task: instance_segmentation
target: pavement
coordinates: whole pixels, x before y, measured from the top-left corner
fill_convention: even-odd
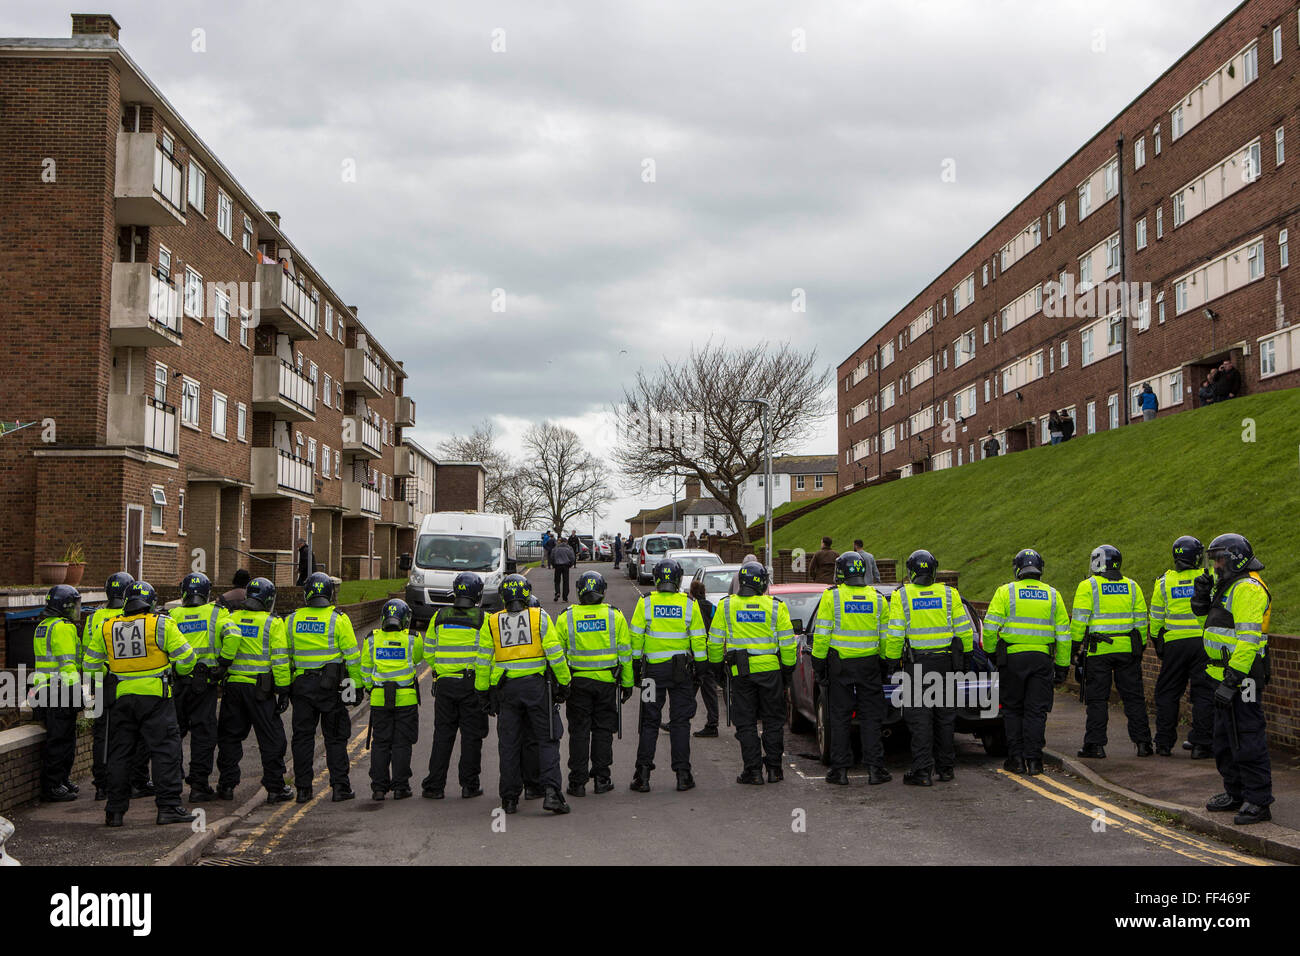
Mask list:
[[[784,782],[756,787],[736,785],[740,751],[732,730],[723,726],[717,738],[691,739],[695,791],[676,793],[668,766],[668,735],[661,732],[650,794],[628,790],[636,747],[636,703],[624,707],[624,739],[615,741],[614,792],[568,799],[574,812],[560,817],[542,811],[539,801],[521,801],[519,814],[507,817],[499,811],[495,725],[483,745],[482,798],[460,799],[453,772],[445,800],[368,800],[365,705],[354,711],[349,756],[356,801],[331,804],[325,783],[323,750],[318,742],[316,796],[308,804],[265,805],[254,739],[245,744],[244,781],[233,804],[202,804],[209,816],[201,829],[154,825],[152,801],[134,801],[123,830],[104,829],[102,807],[85,796],[71,804],[33,807],[14,816],[17,832],[8,847],[23,864],[351,865],[381,862],[403,864],[849,864],[1266,865],[1270,862],[1300,862],[1300,771],[1293,762],[1275,758],[1275,822],[1241,829],[1196,809],[1221,787],[1211,762],[1191,761],[1181,749],[1171,758],[1139,758],[1113,733],[1125,725],[1116,708],[1107,760],[1085,762],[1072,756],[1082,741],[1083,708],[1072,694],[1060,693],[1049,721],[1048,740],[1053,758],[1042,777],[1009,775],[971,736],[958,736],[957,780],[927,789],[902,786],[906,755],[895,750],[887,758],[896,779],[883,787],[867,787],[862,768],[852,770],[848,788],[826,783],[813,735],[786,732]],[[630,615],[642,590],[606,564],[595,565],[609,580],[609,600]],[[413,760],[415,789],[427,766],[432,722],[425,693],[420,733]],[[547,611],[555,615],[550,572],[535,568],[528,574]],[[568,741],[561,740],[561,771],[567,775]],[[700,706],[693,728],[703,727],[704,711]]]

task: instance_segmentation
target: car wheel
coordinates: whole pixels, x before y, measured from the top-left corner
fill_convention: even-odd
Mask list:
[[[790,728],[791,732],[801,733],[813,729],[806,717],[803,716],[795,706],[794,701],[794,695],[792,691],[787,694],[787,721]]]
[[[824,695],[818,693],[814,707],[816,720],[815,726],[819,758],[823,764],[829,766],[831,761],[830,745],[830,733],[826,711],[826,699]]]
[[[1007,741],[1004,729],[999,729],[979,735],[986,754],[995,757],[1005,756],[1007,752]]]

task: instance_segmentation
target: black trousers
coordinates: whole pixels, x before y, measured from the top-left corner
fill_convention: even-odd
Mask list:
[[[1135,744],[1152,742],[1144,694],[1140,660],[1133,660],[1130,654],[1113,653],[1109,654],[1089,654],[1086,660],[1085,675],[1085,699],[1086,705],[1085,744],[1107,745],[1108,706],[1112,682],[1120,695],[1127,720],[1128,735]]]
[[[704,667],[698,683],[699,688],[698,693],[706,713],[705,727],[717,731],[719,715],[719,704],[718,700],[719,688],[717,679],[711,667]]]
[[[1187,739],[1194,745],[1211,746],[1213,730],[1215,682],[1206,675],[1208,660],[1200,637],[1187,637],[1165,642],[1162,661],[1154,688],[1155,710],[1155,745],[1172,747],[1176,741],[1180,703],[1189,683],[1192,713],[1192,726]]]
[[[554,566],[554,588],[555,594],[560,596],[560,600],[567,602],[569,599],[569,574],[571,567],[570,565]]]
[[[1225,791],[1232,796],[1260,806],[1266,806],[1273,801],[1270,758],[1268,752],[1265,715],[1260,701],[1264,688],[1262,664],[1257,660],[1250,675],[1255,681],[1254,701],[1245,701],[1240,691],[1233,699],[1231,708],[1214,707],[1212,744],[1217,768],[1223,780]],[[1233,732],[1234,719],[1236,730],[1236,740],[1234,745]]]
[[[312,786],[316,735],[318,724],[323,734],[330,787],[350,788],[347,746],[351,732],[351,718],[337,688],[325,689],[321,687],[321,673],[319,669],[307,671],[296,678],[292,686],[292,749],[295,785],[301,789]]]
[[[589,777],[606,778],[610,777],[613,754],[613,738],[617,728],[619,700],[617,684],[575,675],[572,680],[566,711],[569,734],[569,782],[573,785],[584,785]]]
[[[112,724],[109,754],[107,812],[127,812],[130,803],[132,762],[138,742],[143,741],[151,757],[156,806],[160,809],[179,806],[182,786],[182,748],[173,699],[139,694],[130,694],[117,697],[111,713]]]
[[[781,672],[777,670],[731,678],[731,714],[735,729],[735,735],[740,744],[743,768],[750,771],[760,771],[763,765],[773,769],[780,768],[783,749],[783,729],[786,716],[784,682]],[[761,746],[757,723],[762,722]]]
[[[76,745],[76,721],[80,708],[73,706],[43,706],[34,708],[46,730],[46,736],[43,744],[40,783],[41,794],[46,794],[61,786],[69,779],[75,759]]]
[[[1007,750],[1010,757],[1041,760],[1044,746],[1047,715],[1052,708],[1054,697],[1054,663],[1051,654],[1037,651],[1021,651],[1007,654],[1007,664],[999,669],[999,694],[1007,742]]]
[[[559,766],[559,741],[564,727],[555,708],[547,712],[545,677],[539,674],[511,679],[503,679],[499,686],[499,708],[497,727],[500,769],[499,795],[504,799],[517,799],[524,788],[524,728],[529,727],[536,743],[538,758],[538,783],[543,787],[560,788],[562,784]]]
[[[651,680],[651,688],[638,688],[641,699],[638,725],[639,739],[636,761],[637,766],[655,769],[654,758],[661,727],[662,713],[666,701],[669,705],[669,724],[671,755],[671,766],[674,771],[687,771],[691,769],[690,758],[691,722],[697,711],[694,682],[689,676],[683,681],[674,681],[672,660],[646,664],[642,678]]]
[[[190,740],[190,754],[189,771],[184,780],[192,787],[204,788],[208,786],[213,767],[217,741],[218,685],[205,682],[201,684],[191,681],[180,686],[175,699],[175,705],[180,733],[183,739],[188,733]]]
[[[243,742],[251,730],[256,734],[263,771],[261,784],[269,791],[280,791],[285,785],[285,756],[287,745],[283,722],[276,712],[275,696],[260,700],[255,686],[251,683],[227,681],[223,693],[218,721],[218,787],[233,788],[240,782],[240,764],[243,754]]]
[[[411,775],[411,758],[413,747],[418,738],[418,703],[394,707],[372,707],[370,713],[372,741],[369,772],[372,789],[383,791],[408,788]]]
[[[833,659],[829,662],[828,702],[831,766],[835,769],[849,769],[853,763],[852,740],[852,715],[857,712],[863,761],[866,766],[883,766],[885,762],[881,733],[886,704],[883,692],[880,662],[877,656]]]
[[[92,755],[92,781],[95,788],[108,790],[108,764],[110,720],[109,716],[116,697],[116,688],[120,679],[108,672],[104,677],[100,693],[102,700],[102,714],[94,720],[92,726],[93,750]],[[130,780],[133,788],[141,788],[147,785],[149,778],[150,752],[141,738],[131,763],[132,769]]]
[[[911,771],[952,770],[955,765],[955,752],[954,735],[956,708],[952,706],[905,706],[902,712],[903,720],[910,733]],[[946,689],[946,675],[954,670],[950,653],[916,655],[914,666],[907,672],[915,687],[912,692],[919,695],[922,691],[926,674],[937,673]]]
[[[460,754],[458,766],[458,778],[461,786],[475,788],[480,784],[482,743],[488,732],[488,718],[480,706],[474,688],[474,676],[447,676],[437,678],[434,688],[434,719],[433,740],[427,775],[422,782],[423,789],[441,790],[445,788],[451,755],[458,731],[460,735]]]

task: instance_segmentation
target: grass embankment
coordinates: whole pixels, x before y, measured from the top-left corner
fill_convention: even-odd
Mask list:
[[[960,571],[960,589],[969,600],[987,601],[997,586],[1010,579],[1011,559],[1019,548],[1034,547],[1046,558],[1046,579],[1072,598],[1075,585],[1086,575],[1089,552],[1102,542],[1116,546],[1124,554],[1124,571],[1149,592],[1153,580],[1171,565],[1170,547],[1177,536],[1192,533],[1208,545],[1213,536],[1230,531],[1245,534],[1268,569],[1262,574],[1273,594],[1272,631],[1300,634],[1300,611],[1293,597],[1300,582],[1296,547],[1300,498],[1300,389],[1246,397],[1049,446],[912,477],[846,496],[777,530],[775,547],[816,550],[827,533],[841,550],[859,536],[876,557],[898,559],[900,573],[907,555],[919,547],[934,552],[942,568]]]
[[[408,578],[403,578],[344,581],[340,584],[337,603],[341,605],[357,603],[385,598],[392,592],[403,590]]]

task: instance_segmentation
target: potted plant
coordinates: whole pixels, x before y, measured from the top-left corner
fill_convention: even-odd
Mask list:
[[[67,577],[68,567],[67,563],[62,561],[56,562],[39,562],[37,566],[40,585],[51,586],[64,583]]]
[[[67,566],[66,575],[64,583],[76,587],[81,581],[85,569],[83,545],[79,542],[74,542],[66,548],[63,559]]]

